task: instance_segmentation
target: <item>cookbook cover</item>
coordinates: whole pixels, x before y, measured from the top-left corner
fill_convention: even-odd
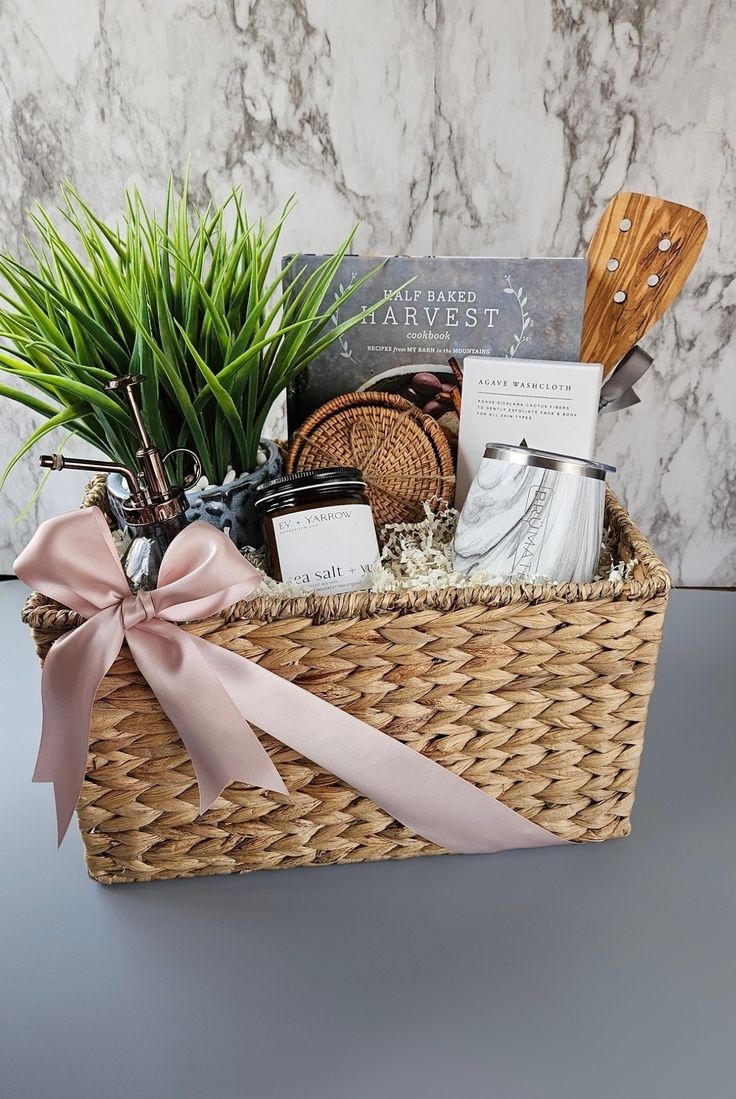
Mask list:
[[[472,354],[486,354],[511,359],[578,360],[587,272],[586,260],[575,258],[514,258],[420,257],[389,257],[382,268],[358,290],[331,323],[338,325],[395,290],[393,297],[338,340],[307,367],[288,394],[289,432],[293,432],[313,410],[339,394],[364,389],[379,389],[401,392],[414,373],[426,366],[435,374],[448,374],[447,359]],[[382,262],[382,257],[347,256],[342,262],[327,293],[331,300]],[[293,285],[310,275],[326,256],[306,255],[286,274],[286,285]]]

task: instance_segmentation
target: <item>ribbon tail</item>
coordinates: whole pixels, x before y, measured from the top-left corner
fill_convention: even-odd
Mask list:
[[[205,812],[231,782],[238,781],[284,794],[288,791],[276,768],[246,719],[244,710],[231,696],[211,666],[211,662],[196,643],[197,638],[176,626],[156,618],[127,631],[126,638],[136,663],[180,736],[192,760],[199,788],[200,812]],[[205,649],[218,651],[216,646],[205,642]]]
[[[506,806],[465,779],[399,741],[259,665],[194,635],[187,636],[213,670],[232,700],[260,728],[364,794],[419,835],[451,851],[462,853],[487,853],[510,849],[562,845],[565,841]]]
[[[100,611],[80,626],[55,642],[45,658],[42,675],[43,724],[40,745],[32,781],[53,783],[57,818],[57,844],[61,844],[77,804],[87,767],[90,723],[94,699],[101,681],[120,651],[123,639],[118,607]]]
[[[609,374],[601,389],[599,409],[600,413],[615,412],[640,403],[640,399],[636,394],[633,387],[642,378],[653,362],[653,358],[637,344],[625,355]]]

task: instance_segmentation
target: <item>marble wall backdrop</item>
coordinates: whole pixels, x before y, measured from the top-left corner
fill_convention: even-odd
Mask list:
[[[656,363],[639,387],[643,404],[601,422],[600,457],[621,467],[614,483],[681,583],[727,585],[736,583],[736,379],[733,276],[736,125],[736,96],[728,76],[736,50],[736,15],[732,3],[678,0],[352,0],[71,0],[6,0],[0,7],[0,247],[21,250],[25,208],[35,200],[52,203],[59,178],[68,174],[106,216],[119,211],[123,183],[133,180],[152,198],[160,196],[170,166],[180,167],[190,153],[196,194],[242,182],[252,207],[270,215],[293,190],[303,196],[284,243],[310,251],[329,250],[359,218],[359,247],[364,251],[450,254],[583,255],[599,213],[612,195],[622,188],[646,190],[705,210],[711,237],[685,293],[646,344]],[[43,517],[75,505],[81,488],[73,476],[60,475],[20,522],[13,521],[38,483],[35,462],[30,456],[13,474],[0,501],[0,572],[10,572],[14,555]],[[31,427],[31,416],[3,401],[0,425],[0,462],[6,460]]]

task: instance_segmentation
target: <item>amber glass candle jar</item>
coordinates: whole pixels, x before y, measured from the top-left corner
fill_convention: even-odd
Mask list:
[[[275,479],[260,486],[256,493],[255,510],[261,517],[269,571],[275,579],[300,583],[321,594],[335,594],[363,589],[369,586],[372,571],[376,568],[380,555],[372,512],[367,493],[367,485],[360,470],[348,467],[336,467],[296,473]]]

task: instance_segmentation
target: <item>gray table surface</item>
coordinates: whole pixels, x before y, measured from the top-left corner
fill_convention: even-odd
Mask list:
[[[0,1092],[6,1099],[251,1096],[260,1099],[380,1099],[497,1096],[502,1099],[719,1096],[733,1094],[736,1071],[736,901],[735,595],[731,593],[674,592],[648,728],[631,838],[606,844],[546,850],[107,887],[88,880],[75,830],[56,852],[51,788],[29,783],[39,732],[39,672],[30,639],[17,617],[24,593],[19,583],[0,584],[0,670],[4,715],[0,773],[1,969]]]

